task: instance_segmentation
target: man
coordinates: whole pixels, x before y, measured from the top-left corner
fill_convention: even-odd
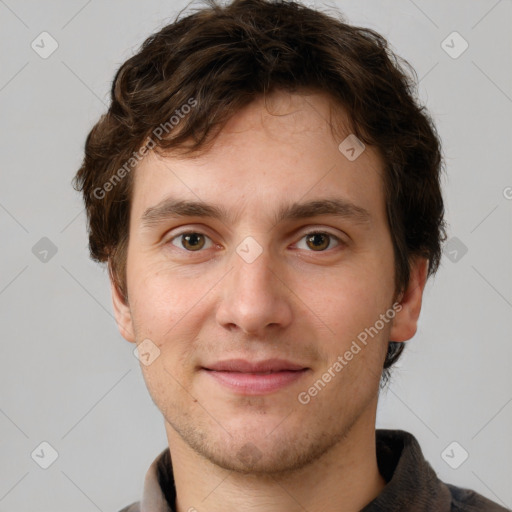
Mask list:
[[[115,315],[122,337],[137,345],[142,371],[151,397],[164,416],[169,447],[159,455],[147,473],[142,500],[126,508],[125,512],[216,511],[498,511],[504,509],[474,492],[442,483],[424,458],[415,437],[405,431],[375,430],[378,394],[405,342],[415,334],[426,280],[438,267],[444,235],[440,143],[431,119],[414,99],[412,82],[382,36],[290,2],[236,0],[227,6],[209,6],[162,29],[145,42],[139,53],[120,66],[112,87],[112,105],[87,137],[84,162],[76,177],[76,188],[83,192],[88,215],[91,256],[109,265]]]

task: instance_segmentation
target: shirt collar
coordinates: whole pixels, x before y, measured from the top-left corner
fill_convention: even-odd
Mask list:
[[[383,490],[373,501],[363,508],[361,512],[378,512],[384,510],[405,510],[413,512],[449,512],[451,507],[451,494],[447,486],[437,478],[436,474],[424,457],[416,438],[410,433],[400,430],[377,429],[376,434],[377,461],[380,472],[387,484]],[[154,460],[146,474],[140,512],[173,512],[176,496],[169,448],[165,448]]]
[[[146,474],[144,483],[143,496],[140,505],[140,512],[174,512],[174,506],[176,495],[172,470],[172,463],[168,446],[157,457],[152,463]]]

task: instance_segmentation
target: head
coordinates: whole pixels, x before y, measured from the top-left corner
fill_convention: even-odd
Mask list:
[[[414,71],[390,50],[381,35],[292,2],[237,0],[223,7],[213,4],[175,21],[147,39],[138,53],[120,66],[112,86],[110,107],[87,136],[84,161],[75,178],[75,187],[83,193],[88,219],[91,258],[108,263],[116,317],[122,336],[137,344],[149,339],[159,355],[149,366],[141,365],[152,398],[163,413],[168,426],[198,452],[225,466],[242,471],[244,462],[231,460],[248,442],[260,449],[260,471],[289,469],[321,455],[362,418],[373,418],[378,388],[416,330],[425,280],[438,269],[444,232],[440,142],[430,117],[415,97]],[[305,368],[299,378],[285,388],[262,395],[236,394],[212,379],[207,369],[219,361],[234,358],[259,360],[279,357]],[[274,432],[285,410],[292,411],[286,421]],[[215,452],[216,442],[232,449]]]

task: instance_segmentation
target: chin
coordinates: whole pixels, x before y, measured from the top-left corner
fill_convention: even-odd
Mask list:
[[[277,422],[275,416],[270,423],[264,419],[266,428],[262,428],[262,421],[256,421],[249,426],[247,421],[242,430],[240,421],[237,429],[232,425],[225,425],[219,430],[218,424],[212,429],[200,430],[196,428],[175,429],[185,443],[200,456],[213,464],[226,470],[245,475],[274,476],[295,473],[317,461],[336,444],[340,441],[344,433],[322,432],[313,435],[302,426],[298,424],[293,428],[283,428],[286,415],[282,415]]]

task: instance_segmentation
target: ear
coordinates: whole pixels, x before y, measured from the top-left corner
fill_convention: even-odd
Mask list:
[[[411,339],[417,331],[417,323],[421,309],[423,292],[426,283],[428,267],[428,259],[421,257],[417,257],[413,262],[411,266],[409,283],[407,287],[402,293],[398,301],[402,308],[396,313],[390,333],[390,341],[402,342]]]
[[[110,282],[114,313],[117,325],[121,335],[128,341],[134,343],[135,341],[132,318],[130,308],[119,289],[114,277],[110,271]]]

